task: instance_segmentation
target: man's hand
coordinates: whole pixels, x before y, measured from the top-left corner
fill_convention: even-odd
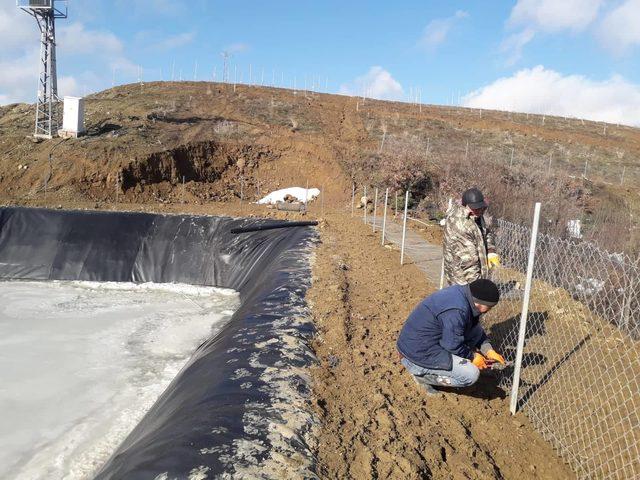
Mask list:
[[[485,357],[481,354],[476,352],[472,361],[472,362],[479,370],[483,370],[487,368],[489,366],[486,362],[486,361]]]
[[[495,253],[489,253],[487,257],[487,260],[489,269],[500,267],[500,257]]]
[[[506,364],[504,357],[495,351],[495,350],[491,349],[486,353],[486,357],[487,359],[492,361],[496,361],[504,365]],[[474,357],[474,361],[475,363],[475,359]]]

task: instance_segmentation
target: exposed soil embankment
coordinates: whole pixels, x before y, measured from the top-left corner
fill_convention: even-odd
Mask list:
[[[157,197],[161,194],[168,199],[179,195],[183,201],[187,183],[189,187],[189,194],[207,199],[232,197],[242,195],[245,184],[249,187],[256,182],[244,179],[245,174],[258,169],[260,165],[275,161],[280,157],[280,153],[260,144],[247,144],[240,142],[201,141],[182,145],[175,148],[160,151],[135,159],[121,170],[121,187],[124,196],[135,198],[149,196]],[[173,188],[182,185],[182,190],[174,192]]]
[[[141,183],[145,184],[158,183],[165,181],[175,184],[184,181],[216,181],[225,169],[234,162],[232,157],[221,152],[222,148],[214,142],[198,142],[188,145],[182,145],[176,148],[153,153],[142,160],[136,160],[122,170],[122,188],[126,190]]]

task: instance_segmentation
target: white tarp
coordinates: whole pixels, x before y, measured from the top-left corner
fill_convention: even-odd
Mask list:
[[[300,187],[291,187],[272,192],[257,202],[259,204],[274,204],[283,201],[286,195],[290,195],[294,197],[299,201],[305,203],[309,202],[316,198],[320,194],[320,190],[316,188],[312,188],[308,189]]]

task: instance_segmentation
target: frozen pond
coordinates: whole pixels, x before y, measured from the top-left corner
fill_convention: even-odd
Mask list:
[[[175,285],[148,285],[77,282],[0,282],[0,479],[78,479],[91,478],[143,416],[201,343],[224,326],[240,303],[237,293],[231,290]]]

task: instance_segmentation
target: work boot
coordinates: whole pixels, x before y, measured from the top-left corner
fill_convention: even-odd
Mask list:
[[[418,376],[412,375],[413,378],[416,384],[423,388],[427,394],[428,396],[436,395],[440,392],[434,388],[434,386],[426,382],[423,378]]]

